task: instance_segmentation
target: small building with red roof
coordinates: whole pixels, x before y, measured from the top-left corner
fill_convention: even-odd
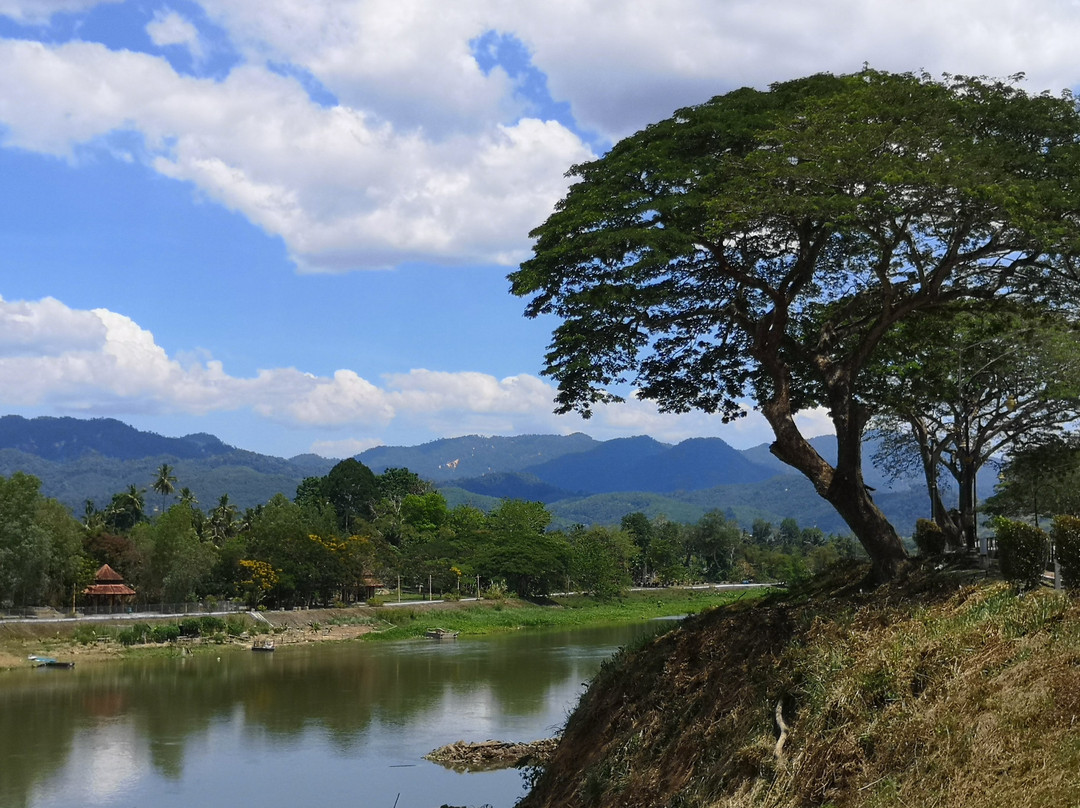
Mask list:
[[[124,607],[133,601],[136,594],[135,590],[124,583],[123,576],[116,572],[108,564],[104,564],[95,575],[95,583],[87,587],[82,593],[88,597],[91,609],[95,611],[113,611],[116,606]]]

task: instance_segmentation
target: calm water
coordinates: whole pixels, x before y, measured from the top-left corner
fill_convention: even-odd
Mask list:
[[[73,670],[21,670],[0,674],[0,806],[7,808],[209,808],[250,805],[262,808],[302,808],[306,806],[432,808],[444,804],[508,808],[524,793],[520,771],[458,774],[422,759],[431,749],[458,740],[534,740],[554,735],[601,662],[635,636],[662,628],[656,624],[555,633],[527,633],[445,642],[353,643],[280,649],[271,655],[239,651],[81,667]]]

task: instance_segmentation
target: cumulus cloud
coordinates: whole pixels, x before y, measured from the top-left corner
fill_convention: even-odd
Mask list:
[[[850,72],[866,62],[883,69],[1006,75],[1025,70],[1037,89],[1073,87],[1077,79],[1072,53],[1080,26],[1080,14],[1069,0],[954,0],[891,0],[869,4],[860,0],[824,0],[810,5],[799,0],[667,0],[624,0],[617,8],[590,0],[564,0],[558,3],[509,3],[485,0],[439,7],[435,15],[430,0],[277,0],[270,15],[263,0],[203,0],[206,12],[229,30],[251,59],[272,58],[304,66],[350,106],[368,109],[385,118],[427,127],[464,120],[491,120],[507,107],[497,93],[509,88],[501,74],[481,75],[467,45],[490,30],[513,34],[527,46],[556,98],[569,102],[579,123],[613,140],[685,106],[741,85],[755,86],[820,71]]]
[[[310,452],[328,458],[346,458],[355,456],[371,448],[383,445],[382,441],[375,439],[360,439],[346,438],[348,439],[316,441],[310,446]]]
[[[381,387],[348,369],[337,370],[331,377],[321,377],[292,368],[267,368],[248,378],[230,376],[219,361],[189,357],[184,362],[169,356],[148,331],[124,315],[104,309],[78,312],[51,298],[33,302],[0,302],[0,408],[47,404],[62,410],[93,412],[107,408],[113,411],[202,414],[215,411],[247,410],[278,423],[302,427],[384,426],[399,418],[417,419],[440,413],[449,418],[465,414],[501,417],[550,409],[553,390],[539,379],[523,376],[500,380],[482,373],[443,373],[421,370],[388,378]]]
[[[8,16],[20,23],[41,24],[45,23],[54,15],[60,13],[70,13],[77,12],[108,3],[122,2],[122,0],[0,0],[0,16]]]
[[[0,301],[0,409],[46,406],[56,411],[90,414],[199,415],[238,410],[287,427],[362,430],[365,437],[320,442],[312,449],[332,456],[354,445],[366,448],[384,441],[374,436],[384,429],[447,437],[469,434],[567,433],[586,429],[600,439],[646,433],[670,442],[718,432],[720,419],[700,413],[660,414],[652,403],[631,398],[626,404],[601,406],[589,422],[577,416],[557,416],[552,412],[555,392],[551,384],[527,373],[500,379],[480,372],[446,372],[421,369],[368,381],[349,369],[339,369],[327,378],[292,368],[268,368],[246,378],[230,375],[219,360],[191,351],[182,358],[171,356],[155,341],[153,334],[126,316],[106,309],[75,310],[52,298],[35,301]]]
[[[104,324],[93,313],[73,311],[56,299],[49,297],[35,303],[21,301],[7,302],[0,296],[0,357],[27,356],[92,349],[102,344],[105,334]]]
[[[960,0],[956,2],[831,0],[811,5],[795,0],[669,0],[627,0],[617,7],[589,0],[542,4],[479,0],[455,5],[424,0],[201,0],[202,11],[226,36],[242,60],[221,81],[178,75],[163,58],[81,41],[58,44],[0,40],[0,125],[9,146],[69,157],[121,130],[142,135],[148,164],[282,238],[301,269],[327,271],[393,267],[409,261],[514,264],[528,253],[527,233],[545,218],[566,189],[565,168],[592,156],[592,149],[563,122],[531,118],[517,82],[500,65],[482,67],[472,49],[492,32],[519,41],[556,101],[568,104],[576,127],[609,142],[687,105],[743,84],[758,85],[822,70],[849,72],[868,62],[877,67],[1001,75],[1027,70],[1032,88],[1059,89],[1077,84],[1073,44],[1080,36],[1080,11],[1064,0]],[[157,46],[184,46],[199,60],[203,40],[192,19],[167,10],[157,13],[146,29]],[[0,0],[0,12],[25,22],[96,5],[92,0]],[[325,87],[340,103],[324,107],[309,97],[299,73]]]
[[[431,139],[418,132],[404,133],[356,108],[318,106],[296,80],[253,66],[235,68],[222,82],[180,76],[165,62],[147,54],[111,51],[98,43],[76,42],[54,47],[31,41],[0,41],[0,119],[6,126],[6,144],[71,158],[76,147],[122,129],[142,134],[153,167],[166,176],[192,183],[206,195],[284,239],[297,263],[311,271],[390,267],[405,260],[512,263],[525,255],[525,233],[543,218],[566,188],[565,167],[590,155],[579,139],[558,123],[525,119],[471,136]]]
[[[159,47],[174,46],[181,46],[187,49],[196,62],[200,62],[204,59],[205,54],[201,38],[195,25],[175,11],[159,11],[155,12],[153,20],[146,25],[146,30],[152,42]]]

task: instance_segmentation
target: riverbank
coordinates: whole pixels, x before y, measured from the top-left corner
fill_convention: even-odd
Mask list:
[[[634,591],[608,602],[577,595],[557,597],[539,604],[512,598],[499,600],[415,601],[372,606],[258,612],[256,618],[245,612],[228,616],[228,620],[242,621],[242,630],[235,624],[209,637],[181,638],[171,642],[123,644],[117,639],[122,631],[132,628],[133,620],[40,622],[0,621],[0,670],[27,666],[27,655],[38,654],[83,664],[117,661],[137,655],[199,653],[209,648],[250,647],[253,637],[269,633],[281,651],[300,644],[362,640],[399,640],[424,637],[430,629],[445,628],[463,637],[517,630],[608,625],[696,613],[713,606],[759,597],[765,590],[736,587],[675,588]],[[137,621],[146,625],[177,624],[183,618],[146,616]]]
[[[951,569],[915,568],[890,585],[864,591],[865,568],[841,570],[788,593],[776,593],[750,607],[713,610],[691,619],[642,647],[623,651],[601,669],[566,725],[559,746],[520,808],[650,808],[661,804],[707,808],[796,808],[813,805],[841,808],[893,808],[934,805],[943,808],[1068,808],[1080,793],[1080,595],[1041,589],[1019,595],[1007,584],[960,563]]]

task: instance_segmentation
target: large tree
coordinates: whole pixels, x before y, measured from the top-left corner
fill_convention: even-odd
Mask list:
[[[925,477],[933,518],[957,544],[966,535],[968,548],[975,549],[976,474],[993,458],[1049,443],[1080,417],[1080,334],[1072,321],[1031,306],[1008,308],[1000,305],[991,310],[966,305],[910,317],[883,341],[871,369],[870,399],[878,410],[871,422],[881,447],[874,458],[895,473],[920,469]],[[957,484],[959,509],[949,512],[943,502],[941,470]]]
[[[897,533],[873,502],[862,476],[862,437],[870,412],[862,397],[863,371],[881,340],[907,317],[959,300],[997,301],[1016,296],[1055,302],[1075,299],[1080,241],[1080,115],[1072,98],[1026,94],[1012,82],[865,71],[847,76],[819,75],[774,85],[767,91],[740,89],[687,109],[616,144],[603,158],[570,169],[576,182],[548,220],[534,231],[534,256],[509,276],[514,294],[530,297],[526,314],[559,316],[544,371],[558,380],[558,409],[586,413],[599,403],[617,400],[626,383],[667,411],[703,410],[736,419],[751,398],[774,430],[773,454],[805,475],[841,515],[870,555],[877,579],[891,578],[906,555]],[[825,406],[837,434],[837,463],[822,458],[795,425],[796,413],[812,405]]]
[[[372,504],[378,500],[379,494],[378,480],[372,471],[365,465],[354,458],[349,458],[337,463],[322,480],[321,489],[322,494],[333,506],[338,516],[339,525],[346,533],[353,530],[353,521],[359,519],[368,520],[372,518]]]
[[[1038,528],[1041,519],[1061,514],[1080,515],[1080,445],[1072,432],[1066,437],[1051,440],[1042,444],[1028,446],[1010,456],[1001,471],[994,495],[986,502],[986,510],[992,514],[1012,517],[1031,518]]]

